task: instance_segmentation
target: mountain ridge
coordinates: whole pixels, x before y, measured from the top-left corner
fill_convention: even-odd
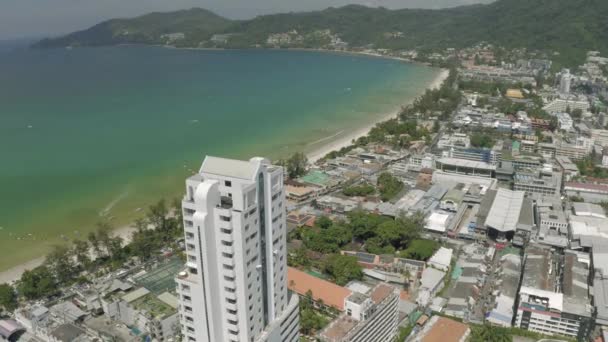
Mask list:
[[[84,30],[53,39],[46,39],[37,43],[36,47],[85,46],[111,45],[124,43],[169,44],[181,47],[202,47],[216,34],[230,34],[221,47],[232,48],[266,47],[268,35],[292,31],[307,34],[322,30],[329,30],[353,47],[370,46],[397,50],[414,49],[440,49],[448,47],[462,48],[484,41],[511,48],[523,48],[553,51],[580,59],[586,50],[597,50],[608,54],[608,0],[499,0],[493,3],[468,5],[443,9],[404,9],[392,10],[380,7],[373,8],[360,5],[348,5],[341,7],[331,7],[320,11],[298,12],[264,15],[247,20],[230,20],[203,9],[194,9],[162,13],[153,13],[131,19],[112,19]],[[318,48],[327,43],[325,40],[304,39],[295,43],[290,43],[289,47],[303,47]],[[181,33],[185,36],[172,42],[170,34]],[[399,37],[390,36],[391,32],[399,32]]]

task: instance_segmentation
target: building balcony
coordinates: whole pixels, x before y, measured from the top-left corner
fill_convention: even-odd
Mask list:
[[[224,270],[223,273],[224,275],[229,277],[231,278],[235,278],[236,276],[236,274],[234,270]]]
[[[226,315],[226,319],[233,321],[238,321],[238,318],[236,314],[228,313],[227,311]]]
[[[233,246],[229,246],[223,245],[221,247],[221,252],[224,253],[230,254],[234,254],[234,250]]]
[[[223,209],[231,209],[233,206],[233,202],[231,197],[223,196],[221,196],[220,203],[219,207],[220,207]]]
[[[232,292],[227,292],[226,290],[225,294],[225,298],[233,300],[237,300],[236,293]]]
[[[234,303],[235,304],[227,302],[225,304],[226,309],[232,310],[233,311],[237,311],[238,309],[237,305],[238,304]]]
[[[221,233],[220,239],[223,241],[230,243],[234,242],[234,240],[232,234]]]
[[[234,267],[235,265],[234,259],[232,258],[222,257],[222,262],[225,266],[226,265]]]

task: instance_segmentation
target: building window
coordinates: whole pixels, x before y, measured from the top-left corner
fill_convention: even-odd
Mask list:
[[[227,187],[231,187],[232,186],[232,182],[230,181],[224,181],[224,185]]]
[[[226,222],[230,222],[231,220],[231,218],[227,216],[220,215],[220,220]]]

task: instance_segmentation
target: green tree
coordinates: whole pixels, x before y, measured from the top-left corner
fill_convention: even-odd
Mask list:
[[[484,324],[483,326],[473,326],[470,341],[473,342],[509,342],[513,341],[512,336],[508,332],[508,330],[503,328],[498,327],[494,327],[488,324]]]
[[[402,213],[397,217],[396,221],[402,228],[402,245],[407,245],[411,241],[419,238],[424,226],[425,220],[424,214],[420,212],[417,212],[412,215],[406,215]]]
[[[97,235],[96,231],[91,231],[88,235],[87,239],[93,249],[95,256],[95,257],[99,257],[103,256],[103,252],[101,248],[100,242]]]
[[[355,257],[341,255],[339,254],[333,254],[327,258],[324,265],[324,269],[333,279],[335,283],[342,286],[353,280],[358,280],[362,279],[363,275],[362,269]]]
[[[50,270],[45,266],[41,266],[24,272],[17,286],[19,293],[29,300],[40,299],[54,295],[58,293],[58,287],[54,277]]]
[[[393,246],[395,249],[400,247],[404,237],[404,227],[394,220],[390,220],[383,223],[378,226],[376,232],[377,236],[380,240],[384,246],[389,245]]]
[[[305,307],[300,309],[300,331],[302,334],[311,336],[314,335],[327,325],[329,321],[327,318],[318,313],[313,309],[309,307]]]
[[[288,265],[292,267],[307,267],[311,265],[311,261],[310,258],[308,258],[306,249],[302,248],[298,248],[289,252],[287,259]]]
[[[439,244],[435,241],[431,240],[415,240],[410,243],[407,249],[401,252],[401,257],[405,258],[418,260],[425,261],[429,259],[435,252],[439,248]]]
[[[65,245],[56,245],[48,255],[47,255],[44,263],[54,275],[60,284],[67,284],[78,275],[77,269],[74,263],[74,258],[72,254],[72,250]]]
[[[308,160],[305,154],[301,152],[296,152],[287,160],[286,164],[287,172],[290,178],[295,178],[305,175],[308,163]]]
[[[327,229],[331,227],[333,224],[332,220],[328,217],[324,215],[322,215],[316,219],[315,224],[319,227],[323,229]]]
[[[370,238],[365,241],[365,249],[368,253],[380,255],[385,254],[394,254],[395,250],[393,246],[384,244],[380,237],[376,236]]]
[[[480,133],[475,133],[471,136],[470,143],[471,141],[471,146],[479,148],[492,148],[494,145],[495,141],[493,137],[488,134]]]
[[[169,210],[164,199],[162,199],[155,204],[150,206],[147,213],[146,217],[150,225],[155,229],[170,236],[171,227],[170,222],[168,218],[169,214]]]
[[[376,191],[373,185],[365,183],[367,184],[364,184],[352,186],[347,187],[343,189],[343,194],[350,197],[357,196],[367,196],[372,194]]]
[[[378,185],[381,195],[382,201],[388,201],[397,195],[403,188],[403,183],[389,173],[385,172],[379,176],[377,181]]]
[[[91,265],[92,265],[92,261],[90,257],[90,244],[86,241],[77,239],[73,243],[72,249],[72,253],[75,257],[77,262],[82,268],[86,269],[90,269]]]
[[[142,260],[145,261],[149,259],[154,255],[155,251],[159,250],[162,244],[156,236],[155,231],[147,229],[147,225],[145,221],[141,219],[136,221],[135,225],[137,229],[132,235],[132,240],[130,244],[130,250],[133,255],[138,257]]]
[[[3,307],[7,311],[11,312],[15,310],[18,306],[17,296],[15,290],[11,285],[7,284],[0,284],[0,307]]]
[[[367,213],[362,210],[354,210],[348,214],[349,221],[348,225],[355,239],[363,241],[375,236],[375,231],[377,226],[383,222],[390,219],[379,215]]]

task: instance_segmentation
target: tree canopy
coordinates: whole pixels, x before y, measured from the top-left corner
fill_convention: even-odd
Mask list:
[[[388,201],[395,197],[403,188],[403,183],[395,177],[386,172],[381,174],[378,178],[378,187],[380,191],[381,197],[383,201]]]
[[[355,257],[340,255],[342,254],[333,254],[327,258],[324,267],[325,272],[330,275],[336,284],[342,286],[353,280],[361,280],[363,276],[362,268],[358,263]]]
[[[57,294],[59,290],[56,280],[49,268],[45,266],[40,266],[38,267],[24,272],[18,284],[18,290],[21,295],[30,300],[38,299],[48,297]]]
[[[15,310],[18,306],[17,294],[16,294],[15,290],[11,285],[7,284],[0,284],[0,307],[4,308],[7,311],[11,312]]]

